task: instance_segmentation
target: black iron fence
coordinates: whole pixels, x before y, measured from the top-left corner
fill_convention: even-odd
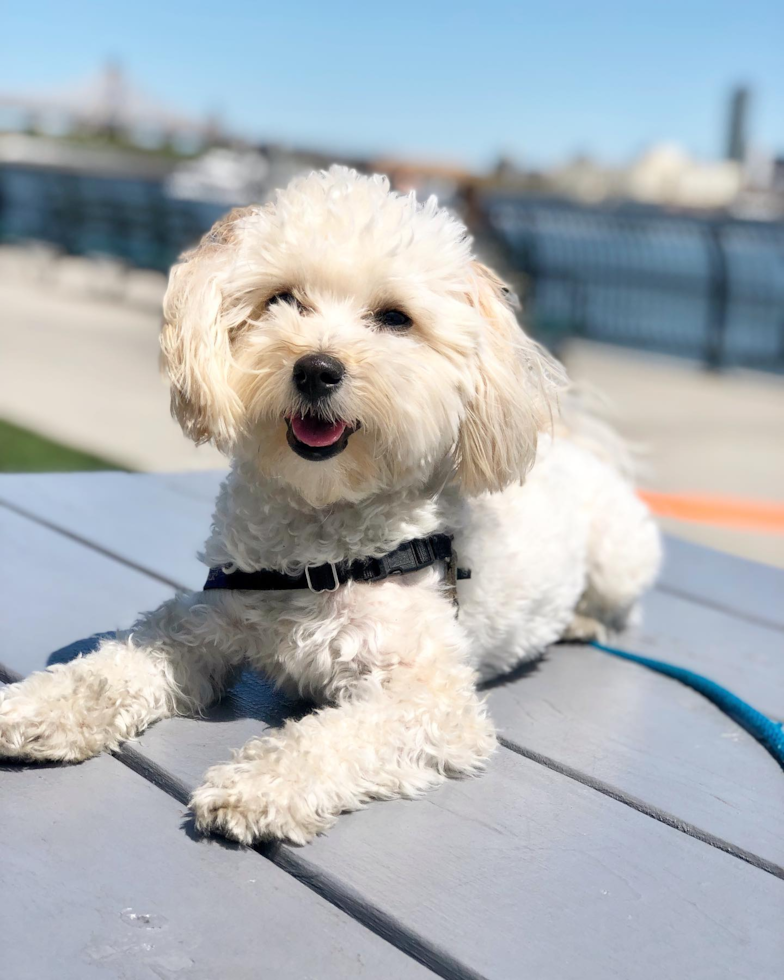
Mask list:
[[[535,332],[552,347],[568,336],[578,336],[692,357],[713,366],[742,365],[781,370],[784,366],[784,223],[701,218],[627,206],[613,209],[582,207],[562,201],[497,195],[482,199],[479,237],[501,252],[508,270],[517,275],[522,285],[526,311]]]
[[[163,179],[123,176],[100,176],[87,173],[71,173],[54,169],[7,165],[0,167],[0,242],[46,241],[69,254],[84,255],[109,255],[137,267],[166,271],[184,248],[194,243],[228,207],[201,202],[173,199],[166,194]]]

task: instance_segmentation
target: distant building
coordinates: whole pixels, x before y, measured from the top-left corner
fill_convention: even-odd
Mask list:
[[[661,144],[651,148],[621,173],[618,189],[624,197],[641,202],[687,208],[706,209],[727,208],[737,197],[743,185],[743,172],[739,163],[732,161],[699,161],[692,158],[681,148],[674,144]]]
[[[739,163],[745,162],[748,150],[748,115],[750,99],[750,93],[748,88],[744,86],[737,86],[730,95],[727,127],[726,150],[726,159]]]
[[[579,155],[567,162],[542,171],[519,172],[511,175],[495,173],[483,181],[484,186],[515,192],[560,197],[588,204],[629,201],[678,209],[713,210],[729,208],[744,188],[745,169],[734,161],[724,160],[716,161],[695,159],[675,143],[661,143],[651,147],[626,166],[608,166],[586,155]]]
[[[254,149],[236,150],[222,147],[215,147],[208,150],[200,157],[180,163],[169,175],[164,186],[167,196],[177,199],[213,203],[230,207],[265,201],[270,193],[270,165],[266,156]]]
[[[551,192],[572,197],[584,202],[598,202],[613,196],[619,187],[619,173],[617,169],[604,166],[586,155],[579,154],[565,164],[560,165],[545,173]]]

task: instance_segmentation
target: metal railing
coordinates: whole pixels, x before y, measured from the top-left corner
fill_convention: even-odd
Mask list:
[[[478,238],[503,258],[508,272],[517,277],[532,330],[546,343],[556,347],[566,336],[577,336],[686,356],[713,366],[744,365],[780,370],[784,365],[784,223],[696,217],[637,207],[583,207],[567,202],[531,197],[493,195],[484,198]]]
[[[184,249],[194,243],[228,207],[173,199],[166,195],[161,180],[126,177],[106,177],[24,167],[6,166],[0,168],[0,242],[45,241],[71,255],[108,255],[138,267],[166,271]]]

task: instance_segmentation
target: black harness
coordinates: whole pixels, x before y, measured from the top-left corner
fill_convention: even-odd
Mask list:
[[[379,557],[364,557],[350,561],[328,562],[317,565],[307,565],[301,574],[292,575],[269,569],[246,572],[241,571],[227,572],[221,567],[211,568],[203,590],[220,589],[259,591],[308,590],[315,593],[334,592],[349,581],[368,583],[381,581],[392,575],[411,573],[428,567],[439,561],[446,563],[446,582],[453,591],[456,579],[470,578],[470,571],[456,568],[451,535],[440,533],[404,542],[393,551]]]

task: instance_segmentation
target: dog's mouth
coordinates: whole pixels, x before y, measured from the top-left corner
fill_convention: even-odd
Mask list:
[[[304,414],[298,414],[286,417],[288,443],[291,449],[303,458],[312,461],[326,460],[339,454],[346,448],[348,440],[357,427],[342,420],[328,420],[309,412]]]

